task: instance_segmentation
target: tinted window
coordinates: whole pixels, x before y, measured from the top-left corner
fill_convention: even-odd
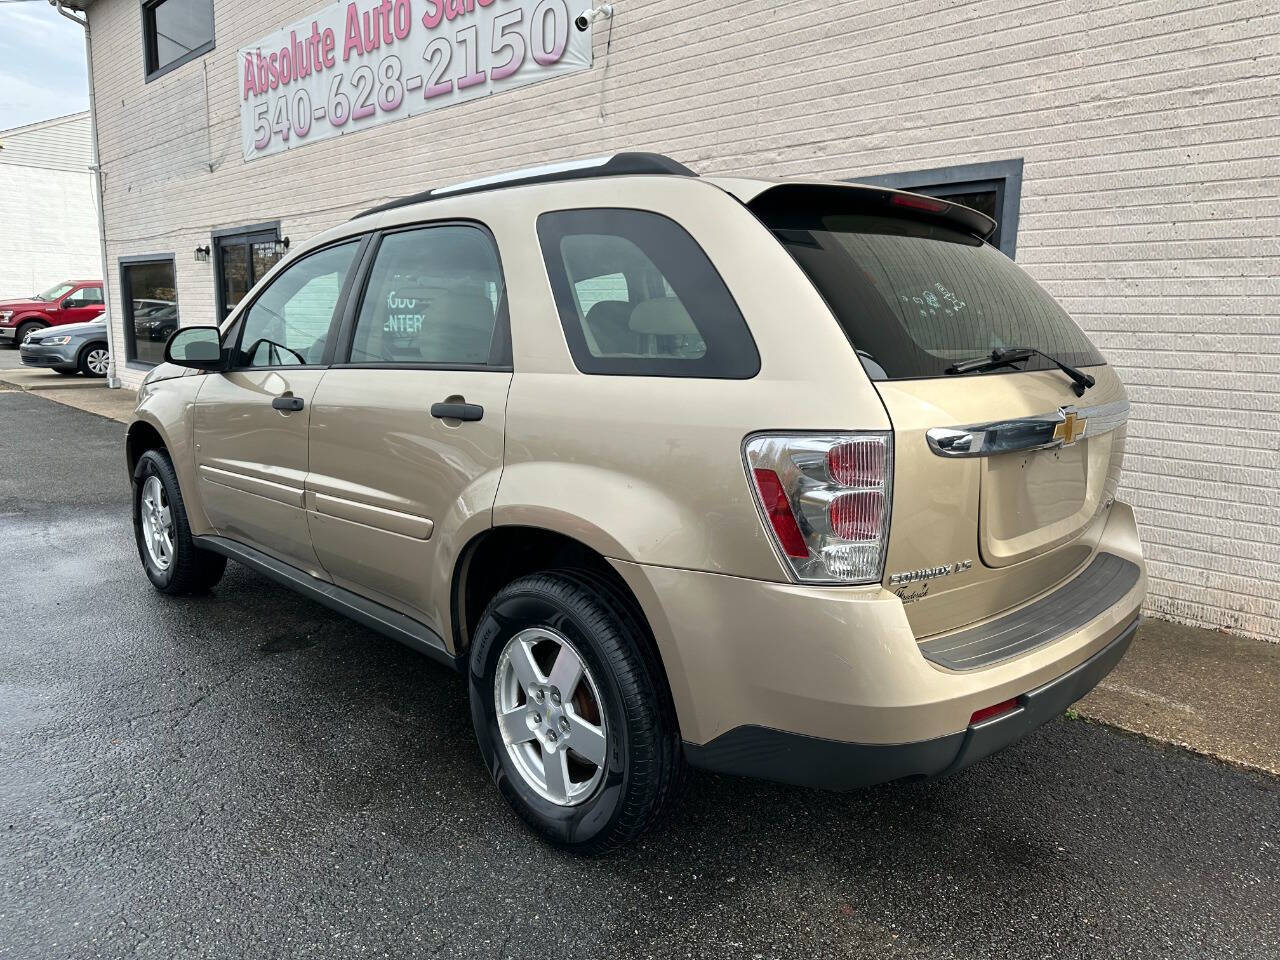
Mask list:
[[[147,73],[152,73],[196,55],[214,41],[213,0],[160,0],[144,6],[144,28],[146,44]]]
[[[1104,363],[1096,349],[1064,311],[1035,281],[995,248],[968,234],[926,221],[866,214],[799,210],[792,204],[758,212],[824,296],[873,380],[942,377],[954,362],[986,355],[998,347],[1035,347],[1071,365],[1086,366]],[[1049,368],[1049,362],[1037,357],[1006,372]]]
[[[153,364],[163,362],[165,343],[179,322],[174,261],[170,259],[155,261],[122,264],[122,298],[125,315],[126,354],[128,359]]]
[[[95,286],[82,288],[70,296],[63,302],[63,306],[82,306],[99,305],[103,303],[102,289]]]
[[[386,235],[380,243],[357,318],[350,360],[354,363],[455,364],[487,364],[494,356],[496,320],[505,293],[496,250],[490,236],[478,228],[458,224],[406,230]]]
[[[328,338],[335,309],[359,243],[353,241],[319,251],[285,268],[256,299],[243,318],[237,366],[282,366],[321,363]]]
[[[584,373],[731,378],[750,378],[759,371],[759,358],[746,323],[718,273],[692,237],[671,219],[651,212],[619,209],[596,209],[545,213],[537,220],[540,243],[565,335],[576,366]]]

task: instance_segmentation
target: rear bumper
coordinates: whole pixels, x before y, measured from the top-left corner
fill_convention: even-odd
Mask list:
[[[1146,592],[1145,566],[1131,509],[1119,502],[1110,509],[1094,558],[1111,554],[1137,575],[1111,594],[1109,605],[1089,609],[1087,617],[1052,618],[1064,605],[1049,606],[1039,620],[1043,642],[1004,649],[961,670],[931,660],[913,634],[900,599],[878,586],[846,588],[768,582],[614,561],[643,606],[662,656],[689,758],[695,765],[798,783],[846,787],[955,769],[1004,746],[1054,715],[1090,689],[1124,654]],[[1089,565],[1070,580],[1021,607],[968,629],[995,627],[978,638],[984,642],[998,634],[1001,620],[1025,626],[1025,611],[1073,585]],[[1018,709],[972,728],[968,721],[977,710],[1017,698]]]
[[[737,727],[705,745],[684,744],[686,755],[692,765],[720,773],[747,776],[831,790],[845,790],[906,778],[938,776],[953,773],[1009,745],[1055,717],[1086,694],[1116,666],[1128,648],[1139,622],[1136,617],[1116,638],[1071,671],[1018,697],[1018,707],[959,732],[925,741],[900,744],[863,744],[823,739],[760,727]]]

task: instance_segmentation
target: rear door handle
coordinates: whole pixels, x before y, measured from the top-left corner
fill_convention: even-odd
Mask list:
[[[440,419],[454,419],[466,421],[478,421],[482,419],[484,410],[481,405],[462,402],[435,402],[430,409],[431,416]]]
[[[277,410],[286,411],[301,411],[304,407],[304,402],[303,398],[290,395],[277,397],[272,399],[272,407]]]

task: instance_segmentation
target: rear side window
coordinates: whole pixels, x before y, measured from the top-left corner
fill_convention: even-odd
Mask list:
[[[747,379],[759,372],[759,357],[747,325],[725,284],[698,244],[676,222],[656,213],[626,209],[588,209],[546,213],[538,218],[539,239],[560,318],[573,360],[581,372],[595,374]]]
[[[953,363],[990,354],[994,348],[1034,347],[1076,367],[1104,364],[1105,360],[1063,309],[1027,274],[995,248],[958,229],[935,222],[844,210],[838,190],[801,194],[770,191],[752,209],[783,244],[824,297],[873,380],[941,377]],[[1036,356],[1024,364],[995,373],[1051,368],[1050,362]]]

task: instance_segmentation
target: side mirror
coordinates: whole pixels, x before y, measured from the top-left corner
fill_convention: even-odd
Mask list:
[[[225,366],[222,353],[219,329],[213,326],[178,327],[169,337],[165,345],[164,359],[168,362],[181,366],[200,370],[213,371],[222,370]]]

